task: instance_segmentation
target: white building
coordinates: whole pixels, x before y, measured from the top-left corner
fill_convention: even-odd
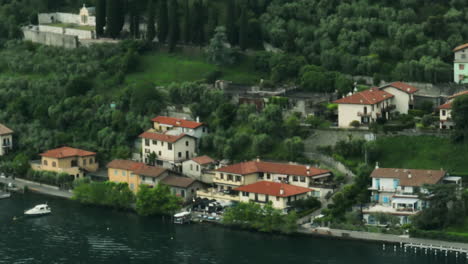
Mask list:
[[[171,130],[174,135],[183,133],[194,137],[199,139],[203,136],[208,133],[208,127],[203,123],[199,122],[199,120],[197,117],[197,121],[193,121],[171,117],[161,116],[152,119],[154,129],[158,132],[165,132]]]
[[[453,51],[454,53],[454,82],[457,83],[468,83],[468,43],[456,47]]]
[[[381,224],[376,221],[374,215],[378,213],[390,214],[399,217],[401,224],[405,224],[410,222],[410,217],[426,207],[426,203],[418,198],[418,194],[425,191],[422,185],[429,184],[438,184],[442,182],[448,173],[442,170],[426,170],[406,169],[384,168],[377,168],[371,173],[372,182],[372,186],[368,189],[372,191],[371,201],[372,205],[363,210],[365,221],[369,224]],[[450,177],[455,179],[455,183],[461,184],[461,178],[457,177]],[[449,180],[453,183],[453,179]]]
[[[455,124],[452,119],[452,104],[456,97],[458,97],[464,95],[468,95],[468,91],[464,91],[457,93],[449,97],[447,102],[443,104],[438,107],[439,111],[439,128],[442,129],[453,129]]]
[[[265,204],[271,202],[273,207],[281,210],[285,210],[289,207],[291,202],[298,200],[309,198],[312,191],[311,189],[306,188],[283,183],[264,181],[260,181],[255,183],[239,187],[233,190],[238,192],[240,202],[250,202],[250,201],[261,204]]]
[[[393,98],[393,103],[395,106],[395,111],[396,111],[402,114],[407,114],[409,110],[414,108],[414,94],[419,90],[412,86],[402,82],[393,82],[380,87],[378,88],[395,96]]]
[[[182,173],[187,176],[205,183],[212,183],[214,174],[210,171],[214,168],[216,162],[208,156],[199,156],[183,162],[182,165]]]
[[[351,122],[356,121],[361,125],[368,125],[375,122],[379,118],[389,119],[390,115],[390,112],[396,108],[393,102],[394,95],[382,90],[377,89],[379,88],[371,88],[371,89],[356,93],[338,100],[334,101],[334,103],[338,104],[338,126],[341,128],[352,128]]]
[[[51,24],[58,23],[71,24],[85,26],[96,26],[95,7],[87,7],[83,5],[78,14],[66,13],[59,12],[49,13],[38,13],[38,20],[39,24]]]
[[[192,136],[185,134],[173,135],[169,134],[157,133],[154,129],[150,129],[139,136],[142,140],[142,156],[145,163],[149,163],[150,161],[149,155],[152,153],[156,154],[156,164],[160,166],[178,171],[181,171],[181,166],[183,161],[190,159],[196,156],[196,139]]]
[[[0,124],[0,142],[1,146],[0,151],[0,156],[2,156],[8,153],[13,147],[13,131],[4,125],[2,124]]]

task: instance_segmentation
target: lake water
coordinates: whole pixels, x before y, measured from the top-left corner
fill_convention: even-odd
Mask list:
[[[10,199],[0,200],[0,263],[178,263],[210,263],[297,264],[315,263],[338,264],[417,264],[468,263],[465,258],[456,257],[452,254],[447,257],[443,256],[425,255],[421,252],[405,253],[398,248],[396,253],[389,244],[384,251],[381,243],[371,243],[356,241],[337,240],[304,236],[293,236],[273,235],[227,229],[217,226],[206,224],[176,225],[158,218],[150,218],[140,217],[134,214],[93,207],[86,207],[71,201],[34,194],[17,195]],[[36,218],[22,218],[23,211],[46,201],[53,210],[53,215]],[[21,216],[19,220],[14,221],[13,216]]]

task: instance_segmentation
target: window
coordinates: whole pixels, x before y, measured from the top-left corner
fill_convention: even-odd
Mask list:
[[[464,59],[466,58],[466,54],[461,54],[461,58]]]
[[[150,149],[145,149],[145,153],[150,153]]]
[[[157,145],[157,141],[156,140],[152,140],[152,144],[155,145]]]
[[[118,175],[118,170],[114,170],[114,175]]]
[[[87,160],[85,159],[81,160],[83,161],[83,166],[86,166],[87,164]]]
[[[185,197],[185,190],[181,190],[181,197]]]
[[[172,150],[172,144],[170,143],[168,143],[168,150]]]
[[[442,112],[441,110],[442,116],[446,116],[446,110],[442,110]]]
[[[89,160],[89,164],[93,164],[94,162],[93,158],[90,158]]]
[[[143,181],[146,181],[146,177],[144,175],[142,178]],[[132,175],[133,175],[133,174],[132,173]]]
[[[52,162],[52,167],[56,167],[57,166],[55,161]]]
[[[298,176],[293,176],[293,181],[296,182],[298,181]]]
[[[164,147],[164,142],[161,142],[161,146]]]
[[[198,173],[199,169],[199,165],[196,165],[196,170]]]
[[[192,172],[193,168],[193,164],[190,164],[190,169]]]
[[[242,196],[247,197],[249,196],[249,193],[247,192],[242,192]]]
[[[182,152],[178,152],[178,157],[181,158],[182,156]]]
[[[267,179],[271,179],[271,174],[270,173],[266,173],[268,174],[266,175]]]
[[[281,199],[278,197],[276,197],[276,201],[279,201]]]
[[[152,178],[152,182],[155,183],[156,181],[156,179],[154,178]]]
[[[459,64],[459,70],[464,70],[464,66],[466,65],[462,64]]]
[[[266,198],[265,199],[266,202],[269,202],[269,195],[265,195]]]
[[[241,180],[241,176],[236,176],[235,179],[236,182],[240,182]]]
[[[44,160],[43,163],[46,167],[48,165],[48,161],[46,160]]]
[[[220,175],[220,179],[224,179],[224,174],[222,172]]]
[[[158,155],[161,156],[162,154],[161,150],[160,152],[159,150]]]
[[[258,195],[259,194],[255,193],[255,201],[258,201]]]
[[[464,80],[464,77],[466,76],[462,75],[459,75],[459,80]]]
[[[203,133],[207,132],[206,131],[205,127],[203,127],[202,130]]]
[[[131,171],[130,176],[131,178],[135,176],[134,175]]]
[[[233,175],[228,175],[227,178],[230,182],[231,181],[233,180]]]
[[[149,142],[150,142],[149,139],[145,139],[145,146],[149,146],[150,145]]]
[[[126,171],[122,171],[122,176],[126,176]]]
[[[301,176],[300,178],[300,182],[305,182],[306,180],[305,181],[305,176]]]
[[[186,141],[186,146],[189,146],[189,141]]]

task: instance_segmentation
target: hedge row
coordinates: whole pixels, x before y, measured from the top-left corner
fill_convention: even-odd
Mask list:
[[[450,233],[441,231],[430,231],[415,229],[411,229],[409,233],[411,237],[420,238],[424,238],[431,239],[448,241],[457,242],[468,243],[468,236],[466,235],[454,233]]]

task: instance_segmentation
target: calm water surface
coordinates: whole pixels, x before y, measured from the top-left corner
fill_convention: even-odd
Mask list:
[[[295,264],[316,263],[339,264],[394,264],[468,263],[464,258],[457,258],[453,255],[446,256],[425,256],[422,252],[414,253],[394,252],[393,246],[387,246],[387,250],[382,250],[382,244],[307,237],[293,237],[277,235],[271,235],[232,230],[206,224],[174,225],[157,218],[147,218],[139,217],[134,214],[83,206],[71,201],[33,194],[17,195],[10,199],[0,201],[0,263],[178,263],[212,263]],[[47,201],[53,211],[52,215],[39,218],[22,218],[13,222],[13,216],[21,216],[24,210]]]

